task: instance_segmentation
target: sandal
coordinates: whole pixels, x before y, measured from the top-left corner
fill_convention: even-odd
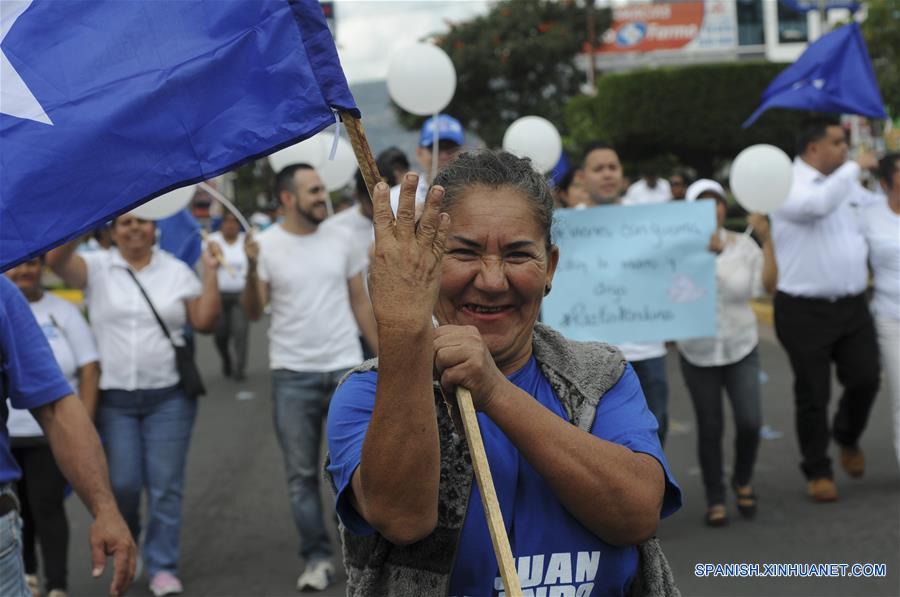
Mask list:
[[[738,510],[742,516],[747,519],[752,519],[756,515],[757,507],[757,497],[751,485],[740,487],[733,481],[732,486],[736,495],[736,503]]]
[[[725,505],[721,504],[718,504],[708,507],[705,517],[705,524],[710,527],[721,527],[728,524],[728,519]]]

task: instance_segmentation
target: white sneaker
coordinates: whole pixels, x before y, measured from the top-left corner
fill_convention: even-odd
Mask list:
[[[150,582],[150,589],[155,597],[163,597],[169,595],[175,595],[183,592],[183,586],[180,580],[174,575],[166,571],[160,571],[153,576]]]
[[[39,579],[37,575],[25,574],[25,581],[28,588],[31,592],[33,597],[40,597],[41,593],[40,588],[40,583]]]
[[[299,577],[297,581],[297,590],[300,591],[310,590],[321,591],[329,587],[333,582],[335,570],[331,562],[327,560],[318,560],[308,564],[305,570]]]

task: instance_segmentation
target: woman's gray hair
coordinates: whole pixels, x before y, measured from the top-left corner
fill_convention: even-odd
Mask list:
[[[544,177],[534,169],[530,160],[526,158],[519,158],[505,151],[496,151],[484,149],[467,151],[459,154],[439,173],[432,184],[444,187],[443,211],[450,211],[455,203],[472,187],[481,186],[493,189],[510,188],[519,191],[529,204],[540,228],[544,232],[548,251],[552,244],[551,233],[554,205],[552,194]]]

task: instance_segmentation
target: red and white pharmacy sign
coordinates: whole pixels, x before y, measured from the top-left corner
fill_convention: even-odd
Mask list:
[[[603,43],[595,52],[601,55],[666,51],[722,50],[736,48],[738,40],[734,0],[699,0],[630,4],[614,8],[612,27],[603,35]]]

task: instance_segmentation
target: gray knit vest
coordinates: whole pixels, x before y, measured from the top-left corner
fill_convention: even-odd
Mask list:
[[[341,525],[340,529],[347,580],[347,596],[354,597],[395,596],[412,597],[442,597],[447,595],[458,544],[466,514],[473,476],[471,461],[465,438],[457,431],[436,383],[435,396],[441,454],[437,525],[433,532],[422,540],[407,546],[396,546],[377,533],[369,536],[357,536]],[[619,350],[607,344],[569,341],[546,325],[536,324],[533,336],[533,350],[536,361],[565,409],[570,423],[589,432],[593,424],[597,406],[602,396],[619,381],[625,369],[625,359]],[[657,540],[654,538],[639,546],[639,570],[630,592],[632,596],[675,597],[681,595],[675,586],[672,573]],[[370,360],[349,373],[377,370],[377,360]],[[334,489],[334,481],[326,469],[325,476]]]

